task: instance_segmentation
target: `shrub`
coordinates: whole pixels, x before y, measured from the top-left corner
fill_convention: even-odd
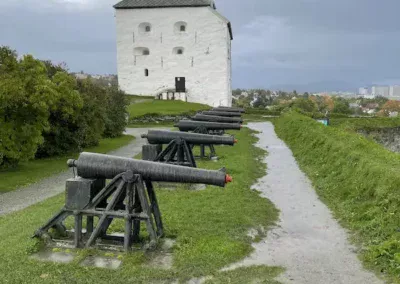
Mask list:
[[[353,233],[353,239],[364,248],[362,255],[367,264],[374,266],[382,272],[388,272],[398,276],[400,272],[400,190],[400,176],[399,172],[400,164],[400,157],[396,154],[388,151],[378,144],[355,133],[346,131],[338,128],[324,126],[307,117],[294,113],[289,113],[274,121],[278,135],[289,145],[299,164],[311,179],[318,193],[333,211],[335,216]]]
[[[127,108],[129,104],[129,100],[123,91],[118,90],[118,86],[112,86],[107,88],[107,105],[105,121],[105,125],[104,136],[112,138],[117,137],[122,135],[125,130],[127,123],[127,119],[128,113]]]
[[[107,102],[107,97],[106,90],[92,82],[89,78],[84,80],[78,80],[78,90],[83,101],[83,106],[77,118],[78,124],[77,134],[80,140],[80,147],[83,148],[98,145],[99,141],[104,133],[106,116]]]
[[[50,126],[48,129],[43,132],[44,143],[39,148],[36,154],[37,158],[59,155],[78,150],[82,143],[81,138],[76,134],[79,128],[79,114],[83,106],[83,101],[78,91],[76,91],[76,80],[63,69],[59,69],[52,74],[50,70],[57,69],[47,62],[47,69],[55,86],[56,103],[50,110],[49,120]]]
[[[7,47],[0,47],[0,154],[0,166],[15,166],[21,161],[25,161],[34,157],[39,145],[43,143],[42,131],[49,129],[48,117],[50,109],[55,105],[56,97],[54,86],[47,76],[45,65],[28,54],[18,61],[16,52]]]

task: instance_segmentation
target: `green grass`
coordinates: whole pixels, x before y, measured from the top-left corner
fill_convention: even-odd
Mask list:
[[[63,171],[67,169],[66,163],[67,159],[77,157],[78,154],[75,153],[59,157],[55,157],[44,159],[32,160],[21,164],[17,167],[3,170],[0,170],[0,193],[8,192],[16,189],[39,181],[45,178]],[[105,139],[101,139],[98,146],[86,149],[85,151],[100,153],[106,153],[126,145],[135,138],[132,136],[124,135],[120,137],[111,139],[109,138]]]
[[[261,162],[265,152],[253,145],[257,140],[249,129],[243,129],[237,136],[239,143],[234,147],[216,147],[221,160],[214,162],[203,160],[199,161],[199,168],[219,169],[225,165],[228,172],[234,177],[234,182],[223,188],[209,186],[205,191],[189,191],[179,188],[175,191],[156,190],[162,214],[167,237],[176,239],[176,243],[173,249],[173,267],[170,271],[142,266],[149,261],[149,255],[139,251],[128,254],[122,254],[123,265],[121,269],[116,271],[83,267],[78,264],[84,256],[94,251],[78,251],[78,256],[73,264],[57,264],[29,259],[30,252],[37,250],[39,242],[30,238],[34,231],[63,206],[64,196],[59,196],[5,217],[0,217],[0,237],[1,241],[0,252],[0,273],[3,283],[154,283],[170,283],[177,279],[182,283],[194,277],[215,276],[206,283],[249,283],[260,280],[264,283],[276,283],[272,279],[281,272],[280,268],[259,267],[243,268],[228,272],[219,272],[220,269],[247,256],[252,251],[251,240],[247,235],[248,229],[263,226],[267,228],[277,220],[278,213],[272,203],[260,197],[259,193],[250,189],[257,179],[265,174],[265,165]]]
[[[369,118],[333,118],[330,120],[331,126],[353,131],[362,130],[373,130],[383,128],[393,128],[400,127],[400,118],[384,118],[373,117]]]
[[[275,128],[279,136],[288,144],[302,169],[312,181],[317,192],[323,201],[328,205],[342,225],[349,229],[353,241],[360,249],[359,253],[366,266],[378,272],[382,272],[392,277],[396,283],[400,283],[400,156],[387,150],[380,145],[353,132],[333,127],[327,127],[309,118],[292,112],[283,116],[275,121]],[[357,124],[365,124],[358,121]]]
[[[196,113],[198,111],[209,109],[210,107],[202,104],[192,103],[188,103],[180,101],[172,101],[152,100],[154,101],[142,102],[144,103],[131,104],[128,108],[129,113],[131,119],[148,116],[183,115]]]

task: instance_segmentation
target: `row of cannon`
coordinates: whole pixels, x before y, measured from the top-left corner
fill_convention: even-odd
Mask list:
[[[139,234],[141,223],[145,223],[149,238],[149,248],[155,248],[158,239],[164,235],[164,228],[153,182],[162,182],[211,185],[223,187],[228,183],[232,182],[232,177],[226,173],[225,167],[217,171],[197,168],[196,158],[193,153],[194,147],[200,147],[200,158],[216,158],[215,145],[226,145],[233,146],[238,142],[233,136],[224,134],[228,130],[240,130],[243,122],[241,116],[244,110],[236,108],[220,107],[197,114],[189,120],[181,120],[175,125],[180,131],[169,131],[151,130],[141,136],[149,141],[143,148],[141,160],[91,153],[82,152],[77,160],[68,160],[67,164],[78,175],[66,181],[66,199],[65,206],[45,224],[35,232],[34,236],[48,241],[50,246],[61,242],[74,248],[91,247],[119,248],[122,244],[125,251],[131,250],[132,244],[141,241]],[[110,234],[109,229],[114,219],[124,219],[125,227],[123,235]],[[74,219],[74,230],[68,231],[65,225],[65,220],[71,215]],[[210,153],[206,156],[206,148],[210,148]]]

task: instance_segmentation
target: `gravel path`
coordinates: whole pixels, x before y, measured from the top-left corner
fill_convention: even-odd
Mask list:
[[[328,208],[320,201],[309,180],[299,168],[289,148],[276,136],[272,123],[253,123],[248,126],[263,133],[257,135],[260,139],[258,146],[268,150],[269,154],[265,161],[268,166],[268,174],[260,180],[255,188],[262,192],[263,196],[271,200],[281,212],[279,225],[270,231],[266,239],[260,243],[254,245],[255,251],[251,256],[240,263],[234,265],[228,269],[244,266],[258,265],[281,266],[288,270],[277,279],[281,283],[310,284],[374,284],[383,283],[372,273],[364,270],[355,252],[355,248],[349,244],[345,230],[333,218]]]
[[[20,210],[54,196],[63,192],[65,188],[65,181],[73,176],[72,170],[66,170],[65,172],[52,176],[32,185],[18,189],[14,191],[2,194],[0,194],[0,216],[9,213]],[[126,130],[126,134],[132,135],[136,137],[136,139],[128,145],[109,153],[111,155],[131,158],[141,152],[142,147],[146,142],[146,140],[141,138],[140,135],[147,132],[148,128],[130,128]]]

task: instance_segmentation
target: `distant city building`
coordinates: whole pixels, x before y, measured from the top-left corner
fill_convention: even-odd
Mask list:
[[[392,97],[400,97],[400,86],[390,86],[389,89],[389,96]]]
[[[369,95],[369,91],[368,88],[366,88],[362,87],[364,88],[359,88],[359,90],[358,94],[364,96]]]
[[[77,79],[83,80],[88,78],[90,76],[87,74],[77,73],[75,74],[74,74]]]
[[[390,87],[388,86],[373,86],[371,92],[372,95],[378,96],[389,97],[389,93]]]

